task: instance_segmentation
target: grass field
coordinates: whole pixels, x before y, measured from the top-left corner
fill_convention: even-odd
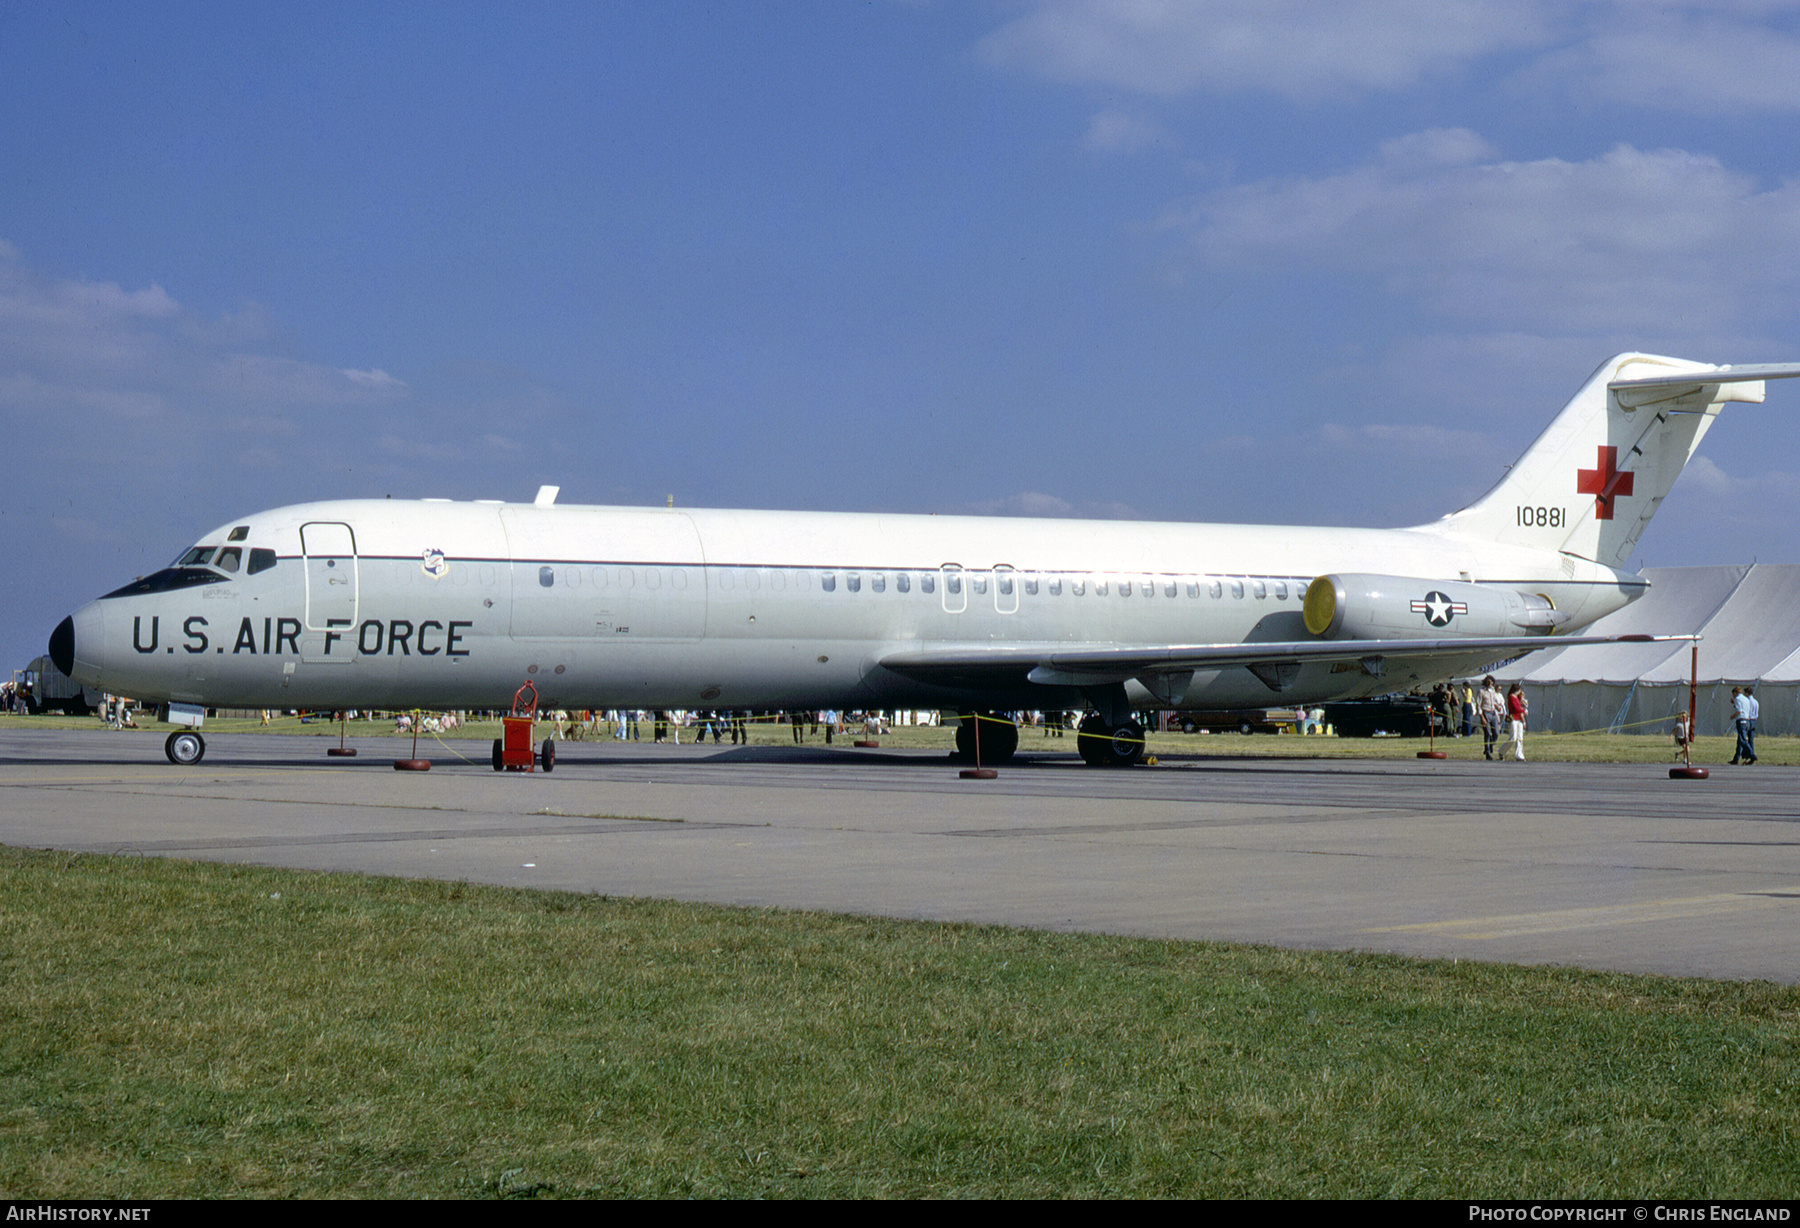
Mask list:
[[[1789,1197],[1800,1180],[1800,991],[1790,988],[739,910],[438,883],[0,849],[0,1196],[19,1198],[743,1196]]]

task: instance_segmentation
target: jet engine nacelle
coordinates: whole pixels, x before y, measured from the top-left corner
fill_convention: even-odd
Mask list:
[[[1403,639],[1516,636],[1523,634],[1547,634],[1564,619],[1546,596],[1467,582],[1362,574],[1335,574],[1316,577],[1305,591],[1304,620],[1309,633],[1329,639]]]

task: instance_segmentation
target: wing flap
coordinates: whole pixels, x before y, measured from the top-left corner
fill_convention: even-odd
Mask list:
[[[1496,658],[1542,649],[1598,644],[1690,640],[1694,636],[1637,634],[1616,636],[1469,637],[1434,639],[1303,641],[1194,645],[1072,647],[1065,645],[952,646],[899,650],[880,657],[879,664],[898,673],[937,684],[971,686],[1023,680],[1042,685],[1087,687],[1183,671],[1392,658],[1466,657],[1472,653],[1493,653]]]

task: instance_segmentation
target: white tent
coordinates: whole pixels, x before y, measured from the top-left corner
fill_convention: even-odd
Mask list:
[[[1698,731],[1714,735],[1733,733],[1730,687],[1751,684],[1761,704],[1760,733],[1800,734],[1800,565],[1741,565],[1720,567],[1645,569],[1651,587],[1644,597],[1588,629],[1591,634],[1699,634]],[[1534,727],[1559,732],[1600,729],[1636,733],[1668,734],[1676,714],[1686,708],[1693,648],[1687,643],[1598,645],[1533,653],[1495,674],[1499,679],[1524,683]]]

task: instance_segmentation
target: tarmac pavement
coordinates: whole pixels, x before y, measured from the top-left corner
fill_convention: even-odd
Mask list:
[[[553,774],[493,773],[481,742],[432,743],[430,773],[394,772],[407,743],[369,738],[355,760],[326,758],[334,739],[253,734],[209,736],[206,760],[185,770],[163,759],[160,735],[94,731],[0,731],[0,844],[505,884],[548,889],[1070,930],[1388,952],[1705,977],[1800,981],[1800,768],[1716,768],[1709,782],[1669,781],[1666,766],[1197,757],[1127,771],[1084,768],[1073,754],[1025,755],[990,781],[962,781],[940,753],[563,742]]]

